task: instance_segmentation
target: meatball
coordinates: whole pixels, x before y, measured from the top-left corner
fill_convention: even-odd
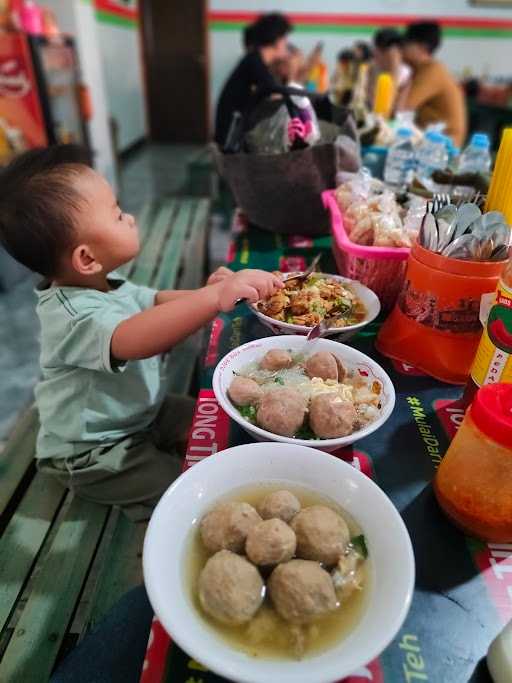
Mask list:
[[[280,490],[272,493],[265,497],[258,507],[258,512],[263,519],[267,519],[278,518],[288,523],[301,509],[301,505],[298,499],[290,492],[286,490]]]
[[[348,526],[341,516],[329,508],[321,505],[314,505],[304,509],[296,515],[292,521],[291,526],[295,532],[297,539],[297,556],[304,559],[315,560],[329,566],[336,564],[346,548],[350,538]]]
[[[273,371],[291,367],[293,364],[293,360],[290,353],[282,349],[272,349],[266,353],[261,362],[260,365],[262,369]]]
[[[354,405],[349,401],[344,400],[339,396],[333,393],[323,393],[313,397],[310,406],[309,422],[312,430],[319,438],[325,439],[338,438],[351,434],[354,430],[357,418],[357,414]]]
[[[201,521],[200,530],[203,544],[210,553],[215,553],[223,549],[229,550],[236,553],[243,553],[246,538],[250,528],[261,522],[260,516],[252,506],[244,502],[227,502],[217,506],[205,515]]]
[[[305,365],[306,372],[310,378],[317,377],[326,380],[330,379],[335,381],[342,382],[346,374],[345,370],[340,360],[333,354],[329,352],[319,352],[307,358]]]
[[[307,623],[337,608],[337,600],[333,584],[330,575],[317,562],[304,560],[292,560],[277,566],[272,573],[268,583],[270,597],[279,615],[287,621],[298,623]]]
[[[229,398],[238,406],[247,406],[257,404],[261,398],[263,394],[261,387],[252,379],[245,377],[238,376],[233,379],[228,390]]]
[[[227,550],[222,550],[208,559],[200,575],[199,582],[199,598],[202,608],[215,619],[225,624],[242,624],[248,622],[255,614],[263,601],[264,593],[264,585],[258,570],[246,559]]]
[[[303,424],[306,411],[306,403],[302,395],[295,390],[285,387],[281,387],[265,392],[260,402],[257,414],[257,423],[263,428],[273,433],[290,437],[294,435]]]
[[[296,545],[296,537],[294,532],[286,523],[279,519],[270,519],[261,522],[251,528],[247,536],[245,549],[247,556],[254,564],[263,566],[274,565],[290,560],[295,555]]]

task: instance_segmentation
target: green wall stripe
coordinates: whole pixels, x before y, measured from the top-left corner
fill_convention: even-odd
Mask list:
[[[137,27],[137,22],[135,19],[131,19],[100,10],[96,10],[96,17],[100,22],[120,26],[125,28],[134,29]]]
[[[323,24],[295,24],[294,28],[294,32],[301,33],[327,33],[350,34],[373,34],[379,27],[376,25],[369,25],[365,24],[357,25]],[[475,38],[498,38],[503,39],[512,37],[512,29],[506,28],[501,29],[497,28],[485,28],[443,27],[443,35],[448,37]],[[211,21],[209,24],[210,29],[214,31],[224,32],[231,31],[240,31],[246,26],[246,22],[234,22]]]

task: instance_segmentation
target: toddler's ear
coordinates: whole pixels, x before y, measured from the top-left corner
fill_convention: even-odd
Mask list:
[[[97,261],[91,248],[85,244],[76,246],[72,253],[71,262],[74,270],[81,275],[95,275],[103,270],[103,266]]]

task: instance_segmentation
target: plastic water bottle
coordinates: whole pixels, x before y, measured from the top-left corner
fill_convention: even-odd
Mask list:
[[[417,174],[420,178],[430,178],[432,174],[435,170],[441,170],[446,168],[448,163],[448,152],[446,148],[445,136],[436,131],[430,131],[426,133],[423,142],[417,152]]]
[[[488,173],[491,165],[490,142],[488,136],[482,133],[473,134],[469,143],[460,156],[458,168],[458,173]]]
[[[412,142],[412,133],[410,129],[406,128],[399,128],[396,133],[396,140],[389,150],[386,161],[384,171],[384,180],[387,184],[399,187],[403,187],[412,181],[415,163],[415,154]]]

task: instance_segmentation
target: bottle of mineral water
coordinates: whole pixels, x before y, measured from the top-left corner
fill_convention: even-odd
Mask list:
[[[412,181],[415,163],[415,153],[412,141],[412,133],[410,129],[406,128],[399,128],[396,132],[396,141],[391,147],[388,152],[384,170],[384,180],[387,184],[398,187],[403,187]]]
[[[445,137],[440,133],[436,131],[430,131],[426,133],[423,141],[417,152],[417,174],[420,179],[426,179],[430,178],[435,170],[441,170],[446,168],[448,164],[448,152],[446,148]]]
[[[490,169],[491,163],[490,144],[489,137],[483,133],[474,133],[469,143],[460,156],[458,168],[458,173],[488,173]]]

